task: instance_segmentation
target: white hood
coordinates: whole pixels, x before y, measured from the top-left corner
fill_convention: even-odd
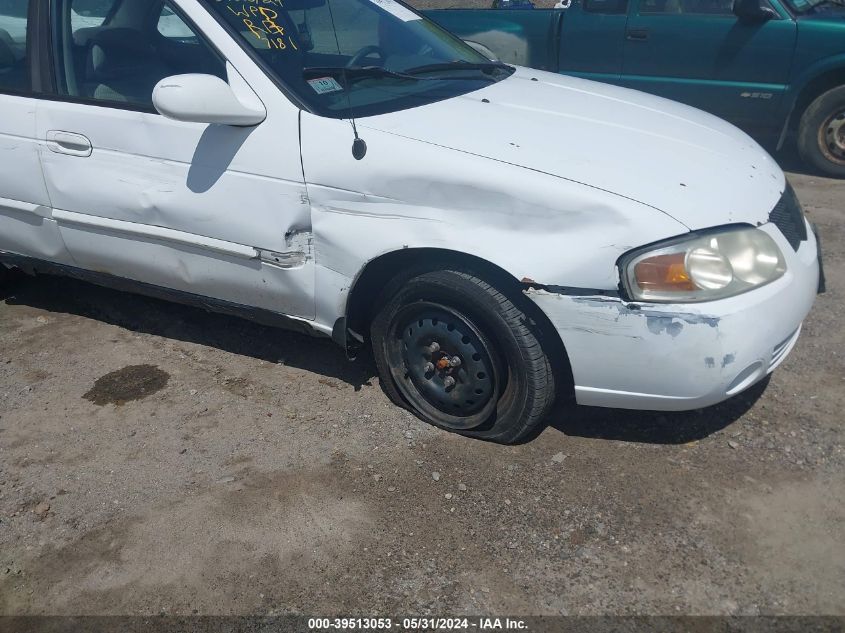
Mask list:
[[[692,229],[738,222],[764,223],[786,185],[783,173],[771,157],[746,134],[721,119],[685,105],[629,89],[520,67],[512,77],[463,96],[408,110],[361,119],[361,126],[519,166],[595,187],[656,208]]]

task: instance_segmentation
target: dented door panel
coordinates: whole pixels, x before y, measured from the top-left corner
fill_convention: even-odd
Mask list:
[[[305,192],[299,164],[295,113],[291,126],[280,126],[278,120],[251,129],[177,122],[155,114],[73,103],[44,103],[39,110],[39,129],[44,137],[49,130],[66,129],[81,132],[91,140],[94,152],[87,158],[52,151],[47,144],[42,154],[45,175],[56,208],[97,216],[164,227],[278,251],[285,249],[285,235],[291,227],[308,225],[308,206],[301,201]],[[267,135],[291,139],[270,152],[265,149]]]
[[[16,254],[23,254],[58,263],[69,263],[67,252],[55,222],[51,218],[51,205],[38,160],[38,146],[36,138],[35,99],[0,94],[0,199],[0,251]]]
[[[78,224],[62,223],[62,233],[69,249],[77,255],[78,265],[90,271],[105,273],[175,290],[296,316],[307,316],[306,312],[313,312],[313,267],[301,266],[295,269],[272,264],[259,258],[257,251],[252,259],[232,252],[196,247],[181,243],[118,231],[87,227]]]
[[[60,229],[78,267],[306,318],[314,317],[314,276],[310,213],[299,155],[298,111],[287,103],[280,104],[260,126],[246,128],[177,122],[156,114],[77,103],[43,102],[38,105],[37,134],[42,141],[40,155],[53,206],[57,211]],[[57,129],[90,138],[92,150],[88,157],[58,151],[46,141],[49,132]],[[217,241],[233,244],[228,250],[211,247]],[[242,251],[252,253],[248,258],[230,255]]]

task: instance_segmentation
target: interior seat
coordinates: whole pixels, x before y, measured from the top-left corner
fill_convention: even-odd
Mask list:
[[[14,67],[17,61],[13,50],[14,43],[10,35],[5,29],[0,29],[0,72],[7,71]]]
[[[4,29],[0,29],[0,86],[7,89],[24,91],[28,88],[28,72],[26,66],[26,58],[21,56],[20,47],[14,41],[11,35]]]
[[[103,29],[88,38],[88,48],[85,67],[85,78],[82,89],[85,96],[97,99],[146,105],[151,105],[153,89],[158,82],[172,73],[170,68],[160,58],[150,40],[140,31],[127,28]]]

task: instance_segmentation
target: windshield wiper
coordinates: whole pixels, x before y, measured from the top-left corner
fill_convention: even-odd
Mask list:
[[[362,66],[336,67],[329,66],[325,67],[307,67],[303,68],[303,76],[306,78],[317,78],[329,75],[343,77],[345,81],[355,81],[359,79],[378,77],[389,77],[413,80],[418,82],[421,78],[390,70],[377,66]]]
[[[303,68],[303,77],[308,78],[317,78],[329,75],[342,77],[345,82],[353,82],[361,79],[386,77],[417,81],[474,80],[480,79],[495,81],[493,77],[486,74],[480,77],[463,75],[454,76],[422,77],[418,74],[443,70],[478,70],[485,71],[489,68],[511,68],[504,64],[492,62],[479,64],[463,62],[451,62],[453,63],[434,64],[412,68],[405,71],[394,71],[378,66],[371,66],[307,67]]]
[[[488,75],[495,70],[503,70],[512,71],[512,67],[502,62],[483,62],[479,63],[460,61],[454,61],[452,62],[431,64],[405,69],[404,73],[410,75],[416,75],[431,72],[459,70],[470,70],[481,71]]]

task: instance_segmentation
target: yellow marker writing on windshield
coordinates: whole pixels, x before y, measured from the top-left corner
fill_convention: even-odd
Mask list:
[[[288,45],[295,50],[299,49],[291,36],[286,34],[285,28],[277,23],[278,13],[274,10],[262,7],[245,7],[240,11],[235,11],[230,8],[235,14],[241,17],[246,28],[257,38],[267,43],[267,48],[282,50],[288,49]],[[262,17],[260,27],[250,16]],[[273,35],[281,37],[269,37]]]

